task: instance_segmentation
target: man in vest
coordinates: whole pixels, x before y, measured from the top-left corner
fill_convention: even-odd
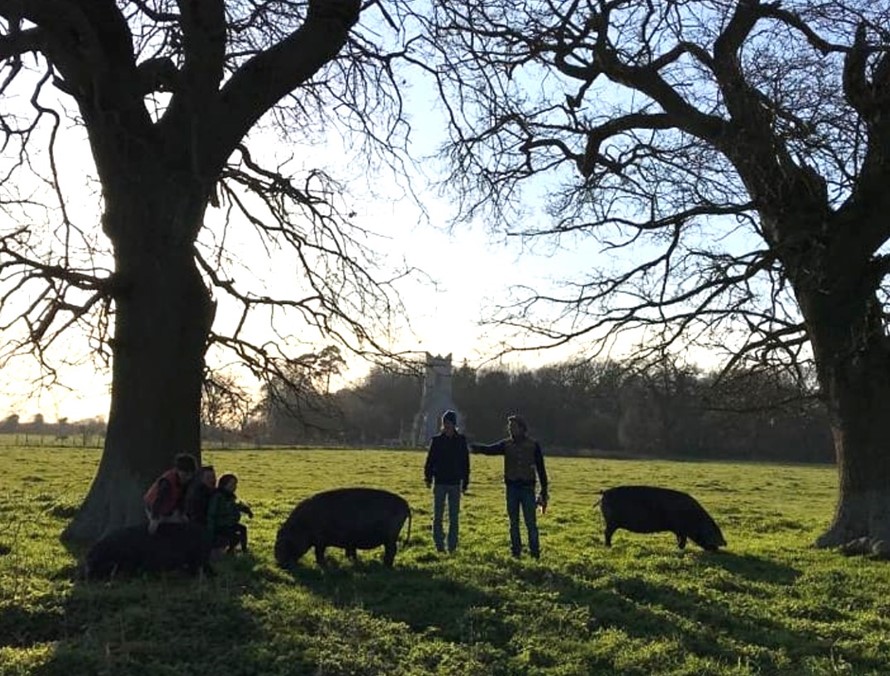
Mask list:
[[[521,508],[528,535],[528,545],[531,556],[537,559],[540,555],[539,535],[536,520],[536,508],[538,504],[545,508],[548,500],[548,481],[541,446],[537,441],[527,435],[528,425],[521,416],[512,415],[508,417],[508,427],[509,437],[489,445],[476,443],[470,444],[470,451],[490,455],[504,455],[504,478],[506,490],[506,503],[510,524],[511,553],[516,559],[521,555],[522,545],[519,526],[519,512]],[[541,493],[537,500],[535,496],[536,473],[541,485]]]
[[[152,535],[156,532],[159,524],[171,522],[178,523],[187,521],[184,508],[185,494],[189,484],[197,469],[197,463],[193,455],[183,453],[175,456],[174,467],[166,471],[153,483],[144,496],[144,503],[149,522],[148,530]]]
[[[446,500],[448,504],[448,514],[449,525],[447,543],[447,552],[452,553],[457,548],[459,529],[459,516],[461,493],[468,489],[470,473],[468,445],[465,436],[456,430],[457,415],[455,411],[449,410],[443,414],[441,424],[442,432],[432,438],[424,468],[424,476],[427,487],[433,487],[433,538],[437,551],[446,552],[446,545],[443,526],[443,518]]]

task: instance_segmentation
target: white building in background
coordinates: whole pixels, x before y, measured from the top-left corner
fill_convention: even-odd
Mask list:
[[[452,355],[440,356],[426,353],[426,365],[421,397],[420,408],[414,419],[411,441],[418,446],[427,446],[432,436],[438,433],[440,429],[441,416],[447,409],[455,410],[458,414],[458,427],[463,427],[462,416],[454,402],[452,392]]]

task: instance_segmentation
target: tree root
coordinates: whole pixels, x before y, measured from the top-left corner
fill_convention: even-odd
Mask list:
[[[890,532],[883,532],[887,529],[880,528],[878,534],[869,534],[863,535],[861,531],[852,533],[850,528],[843,528],[835,525],[817,539],[815,544],[816,548],[835,549],[847,556],[863,555],[878,559],[890,560]]]
[[[835,549],[847,556],[862,555],[878,559],[890,559],[890,494],[881,489],[845,495],[840,502],[835,518],[825,533],[816,540],[815,546],[821,548]]]
[[[866,536],[854,539],[842,544],[839,548],[841,553],[848,556],[859,555],[866,555],[877,559],[890,560],[890,542],[886,539]]]

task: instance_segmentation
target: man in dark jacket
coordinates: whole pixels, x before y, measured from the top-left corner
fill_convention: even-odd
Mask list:
[[[529,553],[536,559],[540,557],[539,534],[536,519],[536,508],[539,504],[545,510],[548,499],[548,481],[541,446],[537,441],[527,435],[528,426],[525,420],[517,415],[508,416],[508,437],[489,445],[473,443],[469,446],[473,452],[504,456],[504,478],[506,490],[506,503],[510,526],[511,553],[515,557],[520,557],[522,546],[519,524],[519,512],[521,508],[528,535]],[[541,492],[537,500],[535,496],[536,474],[541,484]]]
[[[459,433],[456,428],[457,416],[455,411],[449,410],[443,414],[441,433],[432,438],[424,469],[424,476],[427,487],[433,486],[433,537],[436,548],[440,552],[446,551],[446,545],[443,526],[443,517],[446,501],[448,505],[449,527],[447,541],[447,552],[453,552],[458,545],[460,503],[461,493],[467,491],[470,476],[469,467],[469,451],[465,436]]]

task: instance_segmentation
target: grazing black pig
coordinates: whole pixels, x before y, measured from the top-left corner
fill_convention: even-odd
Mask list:
[[[405,543],[410,536],[411,512],[407,501],[399,495],[383,490],[368,488],[341,488],[315,494],[299,503],[278,531],[275,547],[275,559],[282,568],[299,560],[312,546],[319,566],[325,566],[324,554],[326,547],[342,547],[350,559],[355,560],[357,549],[369,549],[384,546],[384,564],[392,567],[395,557],[398,537],[406,518],[409,522]]]
[[[184,570],[195,575],[200,569],[209,575],[215,574],[209,563],[210,549],[209,542],[204,536],[204,528],[194,523],[161,523],[154,535],[149,533],[146,524],[127,527],[113,531],[96,542],[87,553],[84,572],[87,578],[102,579],[120,573],[152,572]]]
[[[691,496],[684,492],[652,486],[620,486],[603,491],[599,503],[605,522],[604,536],[606,547],[611,546],[611,538],[616,529],[623,528],[632,532],[645,533],[669,531],[675,534],[679,548],[683,549],[688,538],[705,550],[715,551],[726,542],[718,525],[700,504]]]

